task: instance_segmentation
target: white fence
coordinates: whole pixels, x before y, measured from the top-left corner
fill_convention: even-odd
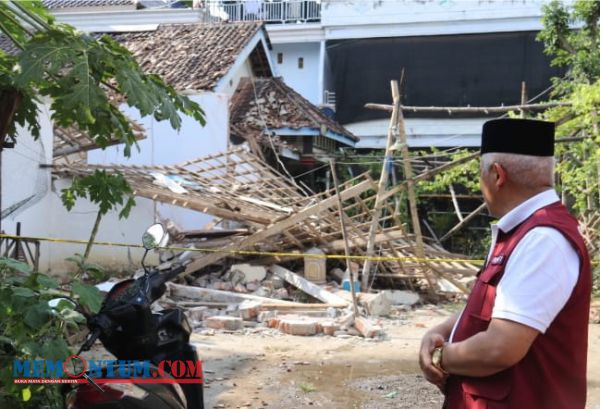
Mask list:
[[[200,2],[200,6],[206,10],[211,20],[250,21],[263,21],[271,23],[319,22],[321,17],[321,0],[277,0],[269,1],[253,0],[239,1],[217,0],[206,0]]]

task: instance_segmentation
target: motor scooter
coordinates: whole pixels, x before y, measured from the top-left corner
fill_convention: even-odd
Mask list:
[[[161,224],[154,224],[145,232],[142,239],[145,251],[142,261],[144,272],[142,276],[121,281],[112,287],[106,296],[98,313],[86,317],[90,332],[76,357],[80,357],[81,352],[89,350],[98,338],[105,348],[119,360],[101,369],[102,376],[96,380],[89,371],[81,371],[87,382],[65,387],[64,392],[67,409],[204,409],[201,363],[195,348],[189,342],[191,327],[181,309],[167,309],[156,312],[152,310],[152,304],[166,292],[166,282],[176,277],[186,269],[182,256],[166,270],[150,269],[143,264],[148,251],[164,246],[168,241],[168,234]],[[150,380],[134,378],[140,362],[149,365]],[[128,383],[99,382],[118,371],[121,379],[129,374]],[[194,378],[189,379],[189,373],[173,363],[196,363]],[[163,383],[156,383],[157,375]]]

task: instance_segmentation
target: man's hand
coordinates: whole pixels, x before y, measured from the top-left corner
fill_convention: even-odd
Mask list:
[[[445,342],[445,338],[440,334],[431,330],[422,339],[419,357],[419,363],[427,381],[435,385],[443,392],[444,387],[447,377],[441,370],[432,364],[432,354],[435,348],[438,347],[443,346]]]

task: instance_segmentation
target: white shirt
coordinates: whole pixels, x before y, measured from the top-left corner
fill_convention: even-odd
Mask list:
[[[578,255],[567,239],[556,229],[548,227],[537,227],[530,230],[516,246],[507,262],[503,276],[498,284],[492,317],[510,320],[526,325],[544,333],[567,302],[578,280],[580,264]],[[494,248],[499,230],[507,233],[538,210],[559,200],[555,191],[551,189],[538,194],[522,203],[501,218],[492,228],[492,243],[489,255]],[[453,339],[456,324],[449,339]]]

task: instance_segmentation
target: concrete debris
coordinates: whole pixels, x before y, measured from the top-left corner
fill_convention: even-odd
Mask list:
[[[253,319],[259,315],[260,310],[261,302],[257,301],[246,300],[239,304],[238,310],[242,319],[247,320]]]
[[[411,291],[397,290],[384,290],[382,292],[392,305],[396,306],[401,305],[405,305],[412,306],[419,302],[420,298],[419,294]]]
[[[361,317],[357,317],[354,322],[354,326],[363,337],[368,338],[372,338],[380,336],[382,332],[382,328],[378,325],[374,324],[372,321],[367,318]]]
[[[248,264],[235,264],[231,266],[230,272],[234,274],[241,274],[241,281],[245,284],[252,282],[259,282],[265,279],[267,272],[266,268],[263,266],[255,266]]]
[[[273,265],[269,268],[274,274],[280,277],[297,288],[317,299],[325,303],[337,305],[344,307],[348,305],[348,302],[342,298],[305,279],[297,274],[278,265]]]
[[[378,293],[357,293],[358,304],[364,308],[368,315],[379,317],[380,316],[388,316],[391,310],[391,303],[388,297],[382,292]],[[351,302],[352,298],[350,291],[340,290],[335,292],[335,294],[343,298],[349,302]]]

